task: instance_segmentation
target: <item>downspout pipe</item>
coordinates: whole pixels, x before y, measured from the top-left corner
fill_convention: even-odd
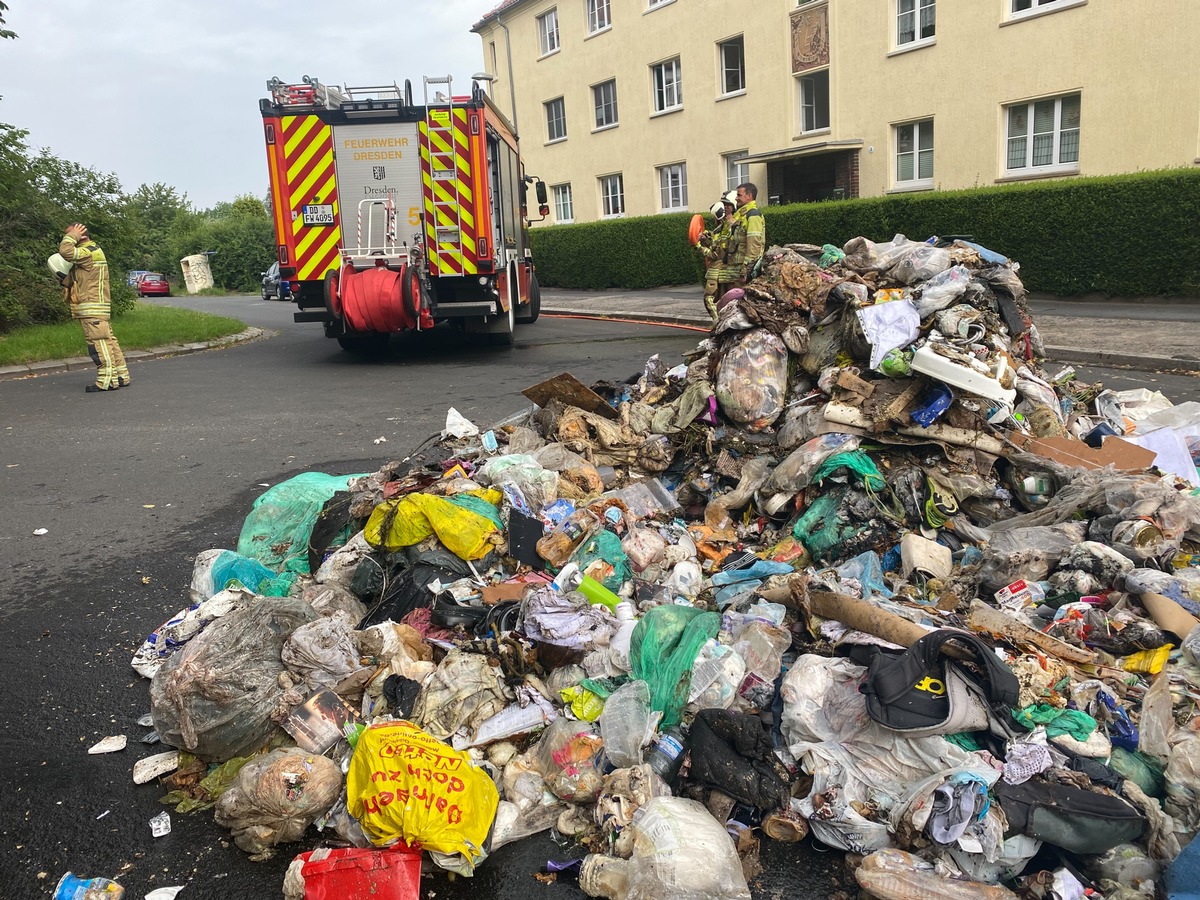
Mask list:
[[[506,39],[506,53],[510,92],[510,97],[512,121],[514,132],[519,132],[515,92],[515,85],[513,75],[513,70],[511,46],[511,39],[508,27],[498,15],[496,24],[504,30]]]

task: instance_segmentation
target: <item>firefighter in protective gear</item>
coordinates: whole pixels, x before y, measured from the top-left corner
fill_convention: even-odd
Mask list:
[[[78,222],[68,227],[59,245],[58,256],[71,267],[59,276],[72,317],[80,322],[90,356],[97,366],[96,382],[84,388],[88,392],[116,390],[130,383],[129,371],[123,354],[110,326],[111,302],[108,266],[104,252],[96,242],[89,237],[86,227]],[[51,256],[50,265],[57,275],[62,265],[55,266],[55,258]]]
[[[725,262],[734,207],[733,203],[723,197],[721,201],[713,204],[710,211],[716,222],[716,227],[701,234],[698,243],[706,268],[705,275],[704,298],[705,308],[714,321],[717,317],[717,292],[719,277]]]
[[[724,266],[720,273],[718,296],[731,288],[744,286],[751,278],[765,251],[765,221],[761,211],[756,206],[757,186],[748,182],[738,186],[735,194],[737,209],[731,224],[729,243]]]

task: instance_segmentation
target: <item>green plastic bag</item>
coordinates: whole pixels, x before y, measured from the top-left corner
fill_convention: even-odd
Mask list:
[[[693,666],[701,647],[708,640],[716,637],[720,627],[720,616],[688,606],[669,605],[652,608],[639,621],[632,634],[630,644],[630,659],[634,678],[645,681],[650,689],[652,708],[663,713],[660,728],[678,724],[688,700]]]
[[[826,562],[839,557],[838,549],[859,535],[866,528],[865,524],[854,522],[839,513],[848,490],[844,488],[836,488],[819,497],[807,508],[793,527],[793,536],[803,544],[813,559],[819,562]]]
[[[632,578],[632,566],[616,534],[606,530],[600,530],[583,542],[570,560],[577,564],[582,572],[600,582],[612,592],[617,593],[625,582]],[[596,572],[588,570],[600,559],[605,565],[599,567],[602,571]]]
[[[818,484],[842,467],[850,470],[869,490],[880,491],[887,485],[875,462],[861,449],[848,452],[836,453],[824,461],[812,476],[811,483]]]
[[[347,490],[349,480],[359,475],[337,476],[308,471],[270,488],[257,498],[244,522],[236,550],[244,557],[258,561],[273,571],[309,574],[308,545],[314,525],[325,503],[337,492]]]

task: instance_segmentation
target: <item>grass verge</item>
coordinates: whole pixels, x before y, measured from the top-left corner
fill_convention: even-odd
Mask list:
[[[123,350],[146,350],[165,345],[211,340],[246,330],[245,324],[235,319],[178,308],[139,304],[135,308],[112,321],[113,330]],[[73,321],[51,325],[40,325],[22,329],[0,336],[0,366],[61,359],[86,355],[86,347],[79,324]]]

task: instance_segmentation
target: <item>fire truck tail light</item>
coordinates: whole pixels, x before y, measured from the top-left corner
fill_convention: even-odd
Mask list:
[[[482,258],[486,258],[488,255],[488,243],[486,237],[479,237],[477,244],[477,255]]]

